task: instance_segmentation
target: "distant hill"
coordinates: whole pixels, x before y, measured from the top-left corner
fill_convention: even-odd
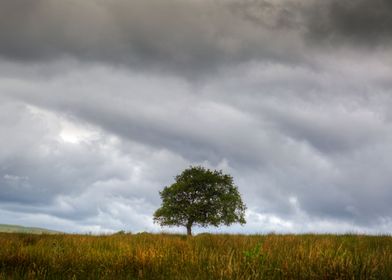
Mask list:
[[[10,225],[0,224],[0,232],[13,233],[23,233],[42,234],[57,234],[62,233],[57,231],[40,228],[32,227],[26,227],[15,225]]]

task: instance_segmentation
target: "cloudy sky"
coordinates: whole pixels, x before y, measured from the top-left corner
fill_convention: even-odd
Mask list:
[[[392,2],[388,0],[148,0],[33,0],[0,0],[0,223],[45,227],[68,232],[162,231],[152,220],[152,214],[160,205],[159,190],[174,182],[174,176],[191,165],[202,165],[232,174],[248,208],[246,225],[206,230],[247,233],[284,232],[347,232],[392,233]]]

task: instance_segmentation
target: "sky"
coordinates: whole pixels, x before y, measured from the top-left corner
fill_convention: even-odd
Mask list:
[[[215,228],[197,228],[195,232],[261,233],[348,232],[376,234],[392,232],[392,20],[392,2],[388,0],[128,0],[34,0],[0,0],[0,223],[43,227],[73,233],[109,233],[121,230],[136,232],[186,232],[181,228],[163,228],[153,223],[152,214],[161,204],[159,191],[173,183],[176,175],[191,165],[200,165],[231,174],[247,207],[246,215],[247,225]]]

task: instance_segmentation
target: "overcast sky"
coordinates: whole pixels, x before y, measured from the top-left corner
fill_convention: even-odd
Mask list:
[[[159,190],[174,182],[174,177],[190,165],[201,165],[231,174],[248,208],[246,226],[200,229],[195,231],[254,233],[279,232],[347,232],[392,233],[392,2],[388,0],[140,0],[33,0],[0,0],[0,223],[45,227],[67,232],[160,231],[176,231],[153,224],[152,214],[160,205]]]

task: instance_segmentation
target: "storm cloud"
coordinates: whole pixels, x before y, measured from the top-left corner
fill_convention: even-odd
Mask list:
[[[262,13],[261,18],[256,23],[248,12],[256,3],[249,2],[250,7],[232,1],[169,1],[164,3],[160,1],[101,1],[97,0],[79,1],[52,1],[40,0],[27,3],[18,0],[10,2],[3,1],[0,17],[0,51],[3,56],[26,61],[51,60],[69,56],[86,61],[95,61],[119,65],[131,66],[135,68],[159,71],[171,71],[197,77],[206,71],[215,70],[228,66],[257,58],[299,62],[301,44],[296,29],[285,27],[284,20],[290,21],[287,17],[288,12],[286,8],[262,2],[257,11]],[[271,6],[264,12],[264,6]],[[277,28],[280,33],[275,37]]]
[[[392,7],[392,3],[386,0],[366,1],[368,0],[348,1],[341,1],[331,0],[329,1],[324,1],[311,10],[312,13],[310,17],[309,32],[309,36],[324,43],[328,41],[331,43],[360,44],[369,47],[385,47],[385,43],[390,46],[392,33],[392,21],[391,17]]]
[[[17,1],[0,1],[0,223],[15,223],[53,228],[70,232],[109,232],[122,229],[134,231],[159,231],[159,227],[152,224],[152,213],[160,204],[158,190],[173,182],[174,176],[190,165],[200,164],[232,174],[248,207],[246,226],[221,229],[233,232],[306,232],[311,231],[334,232],[357,231],[375,233],[391,231],[392,161],[388,156],[392,151],[392,97],[391,20],[388,14],[392,7],[387,1],[312,1],[308,0],[272,1],[99,1]]]

